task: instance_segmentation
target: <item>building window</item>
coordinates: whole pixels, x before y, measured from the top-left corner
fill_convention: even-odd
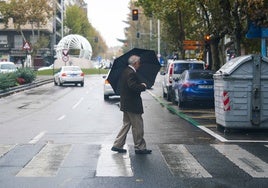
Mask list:
[[[0,44],[8,44],[7,37],[7,35],[0,35]]]
[[[14,47],[17,48],[22,48],[23,46],[23,40],[21,35],[15,35],[14,38]]]
[[[30,43],[33,44],[37,43],[37,40],[38,36],[33,37],[31,34],[30,39]]]

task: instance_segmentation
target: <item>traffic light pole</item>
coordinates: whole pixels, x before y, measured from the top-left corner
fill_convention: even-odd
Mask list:
[[[157,33],[158,39],[158,46],[157,44],[158,48],[158,54],[157,54],[160,59],[161,54],[161,50],[160,48],[161,44],[160,29],[160,21],[158,18],[157,22],[158,34]],[[134,21],[138,21],[139,17],[139,10],[137,9],[133,9],[132,12],[132,20]],[[152,18],[150,18],[150,48],[151,48],[152,32]],[[137,38],[139,38],[141,33],[139,33],[139,26],[137,23]],[[137,42],[137,47],[138,45],[138,40]]]
[[[159,19],[157,20],[158,26],[158,56],[160,57],[161,56],[160,47],[160,40],[161,42],[160,33],[160,20]]]

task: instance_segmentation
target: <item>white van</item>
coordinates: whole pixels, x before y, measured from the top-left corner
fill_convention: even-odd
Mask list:
[[[13,62],[0,62],[0,73],[8,73],[17,71],[17,68]]]
[[[167,98],[168,101],[171,101],[172,97],[172,85],[175,80],[177,80],[184,70],[199,69],[205,69],[205,62],[203,61],[198,60],[194,60],[190,59],[192,60],[168,60],[166,71],[163,73],[164,77],[162,84],[163,94],[163,98]]]

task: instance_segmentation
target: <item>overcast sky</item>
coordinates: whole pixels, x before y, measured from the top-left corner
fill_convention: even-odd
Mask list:
[[[125,39],[124,30],[124,28],[128,26],[122,21],[127,21],[127,15],[129,12],[129,8],[128,8],[130,0],[85,0],[85,1],[88,5],[88,17],[90,22],[96,30],[100,32],[101,35],[104,39],[109,48],[110,47],[121,45],[123,44],[119,42],[118,43],[117,38],[121,39]]]

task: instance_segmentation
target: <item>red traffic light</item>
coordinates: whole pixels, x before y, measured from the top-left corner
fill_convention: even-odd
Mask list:
[[[132,20],[138,20],[138,16],[139,12],[138,14],[138,9],[133,9],[132,12]]]

